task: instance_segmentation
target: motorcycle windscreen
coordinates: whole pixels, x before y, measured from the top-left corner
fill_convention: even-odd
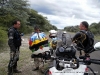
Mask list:
[[[63,33],[63,31],[58,31],[57,34],[57,38],[58,42],[57,45],[58,47],[62,45],[70,46],[72,42],[71,37],[72,36],[68,33]]]

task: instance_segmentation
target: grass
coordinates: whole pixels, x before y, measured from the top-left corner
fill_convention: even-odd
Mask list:
[[[5,27],[1,27],[0,25],[0,52],[4,50],[2,49],[6,49],[4,48],[8,45],[6,45],[7,41],[7,35],[6,28]]]
[[[3,51],[5,52],[0,53],[0,75],[6,75],[7,73],[7,67],[9,60],[9,55],[8,51]]]

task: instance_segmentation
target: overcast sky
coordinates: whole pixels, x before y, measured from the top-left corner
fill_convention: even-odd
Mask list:
[[[31,5],[30,7],[36,10],[37,11],[39,12],[37,13],[44,15],[42,16],[47,17],[51,24],[56,26],[57,28],[61,29],[67,26],[73,26],[78,25],[81,23],[79,22],[86,21],[90,24],[94,22],[97,22],[97,24],[100,20],[100,0],[29,0],[29,2]]]

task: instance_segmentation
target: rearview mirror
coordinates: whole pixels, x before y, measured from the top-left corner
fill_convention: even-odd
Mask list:
[[[100,42],[97,42],[94,46],[94,48],[96,51],[100,50]]]
[[[21,33],[20,36],[24,36],[24,33]]]

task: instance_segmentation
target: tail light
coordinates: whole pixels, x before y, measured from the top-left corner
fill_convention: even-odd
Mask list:
[[[50,71],[47,73],[50,75],[52,75],[52,72]]]
[[[86,66],[85,71],[86,72],[90,71],[89,70]]]

